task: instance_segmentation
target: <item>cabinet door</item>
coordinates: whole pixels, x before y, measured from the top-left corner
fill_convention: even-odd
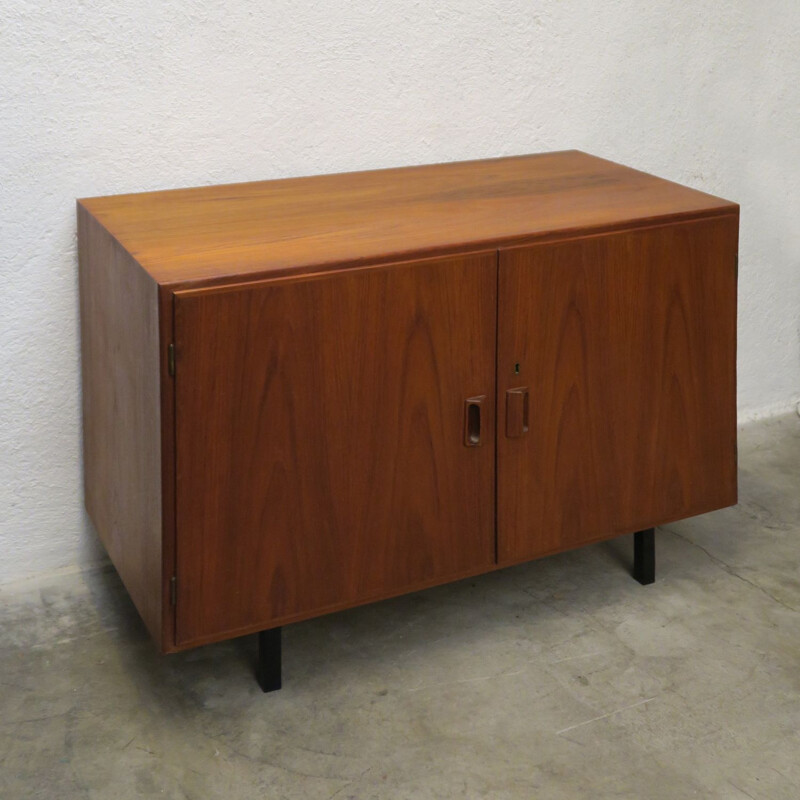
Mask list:
[[[483,570],[494,561],[494,437],[497,256],[495,252],[231,287],[192,290],[176,293],[177,579],[177,644],[209,641],[392,595]],[[467,399],[485,397],[468,412]]]
[[[731,216],[501,251],[499,271],[498,386],[498,560],[512,563],[736,503],[736,409],[735,384],[736,261],[738,217]]]

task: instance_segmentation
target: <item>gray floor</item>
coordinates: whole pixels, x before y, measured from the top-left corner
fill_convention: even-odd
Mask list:
[[[744,428],[740,436],[741,505],[658,530],[657,584],[642,588],[629,577],[630,537],[443,588],[290,627],[284,631],[284,690],[263,696],[252,679],[252,637],[169,657],[156,656],[114,573],[108,570],[20,586],[0,594],[0,798],[17,798],[320,798],[636,798],[767,798],[800,798],[800,421],[795,415]]]

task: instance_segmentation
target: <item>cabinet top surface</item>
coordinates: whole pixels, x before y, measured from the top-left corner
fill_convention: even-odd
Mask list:
[[[161,285],[187,285],[305,273],[339,267],[522,243],[540,239],[606,231],[623,227],[738,212],[737,204],[577,151],[566,151],[504,158],[90,198],[79,201]]]

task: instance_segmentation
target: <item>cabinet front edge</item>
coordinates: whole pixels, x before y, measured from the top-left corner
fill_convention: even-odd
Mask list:
[[[263,270],[233,271],[223,271],[218,274],[176,281],[162,281],[158,285],[171,292],[178,292],[236,284],[260,283],[269,280],[309,277],[359,269],[389,266],[402,263],[432,260],[494,251],[619,232],[628,230],[652,228],[729,216],[739,217],[739,207],[736,203],[699,211],[684,212],[656,217],[631,219],[618,223],[547,231],[476,241],[449,243],[416,250],[388,252],[351,259],[327,262],[323,261],[271,267]]]

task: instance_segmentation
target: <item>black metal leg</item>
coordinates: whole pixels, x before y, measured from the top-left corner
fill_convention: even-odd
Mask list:
[[[281,689],[281,627],[258,633],[258,658],[256,676],[258,683],[264,693]]]
[[[634,560],[633,577],[642,585],[652,584],[655,580],[655,548],[654,527],[634,533]]]

